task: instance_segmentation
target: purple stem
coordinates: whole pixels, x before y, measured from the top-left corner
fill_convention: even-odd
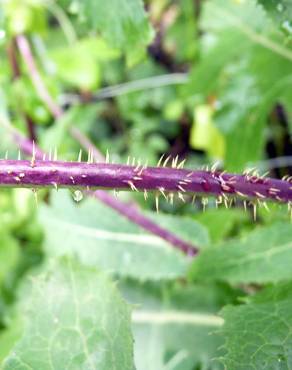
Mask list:
[[[43,83],[38,72],[30,47],[29,43],[24,35],[18,35],[16,38],[16,42],[19,50],[23,58],[24,59],[29,70],[29,74],[34,85],[38,93],[41,100],[47,104],[48,108],[55,118],[61,117],[63,113],[62,109],[56,104]]]
[[[93,192],[88,192],[94,197],[96,197],[111,208],[114,209],[129,220],[136,224],[140,226],[145,230],[150,231],[154,234],[160,237],[179,249],[186,254],[190,256],[196,255],[198,251],[194,246],[186,242],[167,230],[161,227],[150,219],[142,215],[135,205],[131,205],[127,207],[122,203],[114,197],[104,191],[97,191]]]
[[[36,160],[0,160],[0,186],[43,187],[62,187],[92,189],[97,188],[122,190],[143,191],[147,194],[148,191],[154,191],[157,195],[162,195],[166,198],[173,197],[176,193],[182,197],[184,193],[200,194],[204,196],[214,195],[223,199],[229,196],[251,199],[256,199],[260,201],[271,200],[282,202],[292,202],[292,186],[291,179],[281,180],[261,177],[254,174],[241,175],[222,173],[218,171],[194,171],[186,169],[159,167],[132,166],[115,164]]]
[[[104,162],[105,160],[104,156],[102,154],[91,141],[87,136],[82,133],[79,129],[75,127],[71,127],[70,129],[69,127],[70,134],[82,147],[88,151],[88,153],[91,153],[96,162]]]
[[[9,44],[7,48],[7,54],[12,71],[12,79],[14,80],[18,79],[21,75],[21,73],[18,62],[17,57],[16,48],[16,44],[15,46],[16,40],[12,39]],[[31,117],[26,113],[24,113],[24,118],[26,122],[27,127],[30,138],[32,141],[36,142],[36,135],[34,123]]]
[[[20,132],[11,125],[5,124],[4,125],[5,129],[6,128],[10,131],[14,141],[23,153],[29,156],[34,155],[36,158],[41,160],[43,158],[44,154],[40,148],[33,142],[29,139],[24,137]]]

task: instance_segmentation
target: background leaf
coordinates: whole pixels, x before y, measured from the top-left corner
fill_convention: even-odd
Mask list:
[[[2,284],[4,279],[6,278],[8,274],[12,272],[13,268],[15,268],[20,258],[20,249],[17,241],[10,235],[6,232],[2,230],[1,229],[0,244],[0,284]]]
[[[291,35],[292,31],[292,5],[290,1],[288,0],[258,0],[258,3],[262,5],[269,15],[286,34]]]
[[[150,42],[153,36],[153,31],[149,23],[141,0],[113,0],[109,2],[105,2],[98,0],[87,0],[85,1],[80,1],[81,10],[90,24],[90,26],[100,32],[105,39],[114,47],[121,48],[127,52],[129,65],[135,63],[143,56],[145,46]]]
[[[225,308],[222,313],[225,323],[222,329],[222,333],[225,338],[225,348],[227,352],[222,360],[227,369],[240,370],[267,369],[290,369],[292,364],[291,339],[292,315],[291,309],[292,297],[291,283],[285,283],[280,285],[267,288],[262,292],[248,299],[246,303],[238,306],[229,306]]]
[[[265,133],[267,118],[280,98],[289,108],[288,88],[285,86],[290,86],[292,69],[291,65],[292,57],[291,47],[281,43],[277,29],[272,23],[263,8],[254,1],[244,2],[214,0],[206,3],[201,20],[201,27],[205,32],[202,44],[202,53],[200,61],[195,65],[191,74],[189,83],[183,89],[189,100],[197,104],[207,103],[214,112],[213,118],[216,126],[225,137],[226,150],[224,160],[225,168],[231,171],[242,171],[248,162],[255,162],[262,156],[265,144],[268,137]],[[217,156],[212,153],[208,153],[213,158]],[[269,59],[269,63],[264,62]],[[220,147],[217,143],[216,148]]]
[[[83,202],[78,206],[71,201],[65,193],[52,196],[52,207],[42,207],[40,219],[46,234],[45,248],[49,256],[69,255],[76,255],[85,265],[96,266],[122,275],[135,277],[139,279],[170,279],[184,276],[189,263],[188,258],[158,237],[148,234],[141,229],[113,211],[95,200],[89,199]],[[206,242],[206,233],[202,227],[194,222],[192,233],[194,243],[202,241],[203,246]],[[179,221],[178,227],[183,228],[183,220]],[[159,222],[159,217],[154,218]]]
[[[117,369],[134,370],[132,355],[133,347],[130,329],[130,312],[129,308],[119,295],[113,283],[109,282],[105,275],[93,269],[83,267],[69,260],[64,260],[53,265],[45,273],[32,277],[32,285],[27,292],[22,308],[25,317],[24,330],[22,335],[4,362],[3,369],[7,370],[28,368],[45,370],[58,369]]]
[[[207,209],[205,212],[195,215],[195,219],[201,224],[205,226],[208,229],[211,241],[215,244],[225,238],[232,237],[233,234],[236,233],[238,228],[244,224],[249,225],[248,215],[244,214],[242,210],[234,208],[228,208],[230,209],[222,208],[215,209]]]
[[[55,65],[57,77],[68,84],[81,89],[88,90],[95,89],[100,85],[101,71],[100,72],[101,67],[100,62],[107,62],[118,57],[119,53],[118,51],[109,47],[101,38],[93,37],[88,37],[76,42],[71,46],[55,48],[50,52],[50,56]]]
[[[277,282],[282,280],[291,279],[292,275],[291,267],[292,259],[292,231],[291,224],[283,223],[260,229],[246,235],[240,239],[236,239],[220,244],[215,247],[204,249],[194,261],[191,267],[190,276],[195,279],[211,281],[212,280],[227,281],[231,283],[258,283]]]
[[[137,309],[133,311],[132,321],[135,344],[135,362],[138,370],[147,370],[151,368],[158,370],[175,369],[191,370],[197,368],[214,370],[221,369],[220,363],[215,364],[213,358],[221,354],[217,349],[222,343],[222,338],[218,335],[214,335],[222,325],[222,319],[216,315],[219,307],[225,302],[230,302],[235,296],[235,292],[223,285],[198,285],[192,286],[177,282],[172,284],[155,284],[151,283],[139,284],[132,281],[125,281],[120,283],[120,288],[127,300],[136,305]]]

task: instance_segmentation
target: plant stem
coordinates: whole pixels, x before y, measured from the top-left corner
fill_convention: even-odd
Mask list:
[[[282,202],[292,202],[292,185],[289,181],[261,177],[255,174],[238,175],[223,173],[216,171],[195,171],[183,169],[160,167],[146,167],[141,165],[133,166],[116,164],[98,163],[72,162],[37,160],[33,157],[32,160],[0,160],[0,186],[27,187],[56,187],[92,189],[96,188],[139,191],[147,192],[154,191],[156,196],[161,195],[168,199],[178,193],[182,198],[184,193],[200,194],[207,196],[211,195],[228,199],[228,196],[260,200],[258,201],[272,200]]]
[[[132,222],[140,226],[145,230],[149,231],[165,240],[186,254],[190,256],[194,256],[198,251],[194,246],[186,242],[177,236],[173,233],[161,227],[156,223],[147,217],[144,216],[135,205],[131,205],[127,207],[122,203],[114,197],[104,191],[94,192],[88,192],[94,197],[96,197],[111,208],[115,210]]]
[[[48,108],[55,118],[61,117],[63,113],[62,109],[56,104],[43,83],[38,72],[30,47],[29,43],[27,39],[24,35],[18,35],[16,38],[16,42],[19,50],[28,68],[31,79],[38,93],[41,100],[46,104]]]
[[[14,80],[18,79],[21,75],[21,71],[18,63],[16,45],[15,46],[16,40],[12,39],[9,44],[7,48],[7,54],[9,62],[11,67],[12,73],[12,79]],[[31,117],[26,113],[24,113],[24,118],[26,122],[27,127],[30,139],[35,142],[36,142],[36,135],[35,126],[33,121]]]
[[[7,48],[7,54],[10,66],[11,66],[12,72],[12,78],[13,80],[19,78],[20,76],[20,69],[17,60],[16,52],[15,47],[15,41],[16,40],[12,39],[9,44]]]
[[[94,102],[109,98],[116,97],[122,95],[128,94],[139,91],[143,91],[149,89],[162,88],[160,87],[167,86],[185,84],[188,80],[188,73],[171,73],[169,74],[159,75],[142,79],[127,82],[112,86],[102,88],[96,93],[92,95],[89,99],[90,102]],[[78,103],[83,102],[83,100],[80,94],[72,94],[69,93],[60,95],[60,103],[63,105]]]

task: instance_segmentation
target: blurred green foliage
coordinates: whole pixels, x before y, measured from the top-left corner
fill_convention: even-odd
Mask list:
[[[257,221],[253,222],[253,206],[248,204],[246,213],[240,201],[227,210],[222,204],[218,210],[213,199],[202,205],[200,199],[177,202],[172,206],[162,198],[160,203],[161,214],[155,214],[153,196],[146,203],[140,194],[120,193],[119,198],[126,202],[136,202],[152,220],[200,248],[200,255],[192,261],[166,243],[144,231],[95,200],[83,200],[82,194],[73,197],[82,204],[76,204],[67,194],[39,191],[37,205],[33,191],[22,189],[2,189],[0,193],[0,362],[4,369],[119,369],[192,370],[223,369],[224,364],[231,370],[291,369],[291,351],[286,341],[291,331],[291,226],[284,206],[269,205],[269,211],[259,207]],[[47,151],[57,148],[59,159],[76,160],[81,146],[69,133],[73,126],[85,134],[104,155],[109,149],[111,161],[126,163],[128,155],[154,166],[163,153],[187,159],[187,167],[210,166],[217,162],[220,168],[238,172],[251,167],[267,168],[271,176],[280,177],[291,172],[292,94],[292,6],[290,0],[148,0],[144,3],[140,0],[3,0],[0,5],[0,157],[18,158],[17,148],[4,124],[7,120],[27,136],[32,127],[40,147]],[[15,41],[19,34],[25,34],[30,42],[38,70],[50,95],[64,110],[64,114],[56,120],[34,87],[28,67],[20,54]],[[284,166],[276,168],[270,165],[272,158],[284,157]]]

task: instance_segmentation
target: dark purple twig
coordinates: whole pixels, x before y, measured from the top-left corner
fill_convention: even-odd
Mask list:
[[[25,119],[28,133],[30,140],[36,143],[37,141],[36,128],[33,120],[29,115],[25,113]]]

